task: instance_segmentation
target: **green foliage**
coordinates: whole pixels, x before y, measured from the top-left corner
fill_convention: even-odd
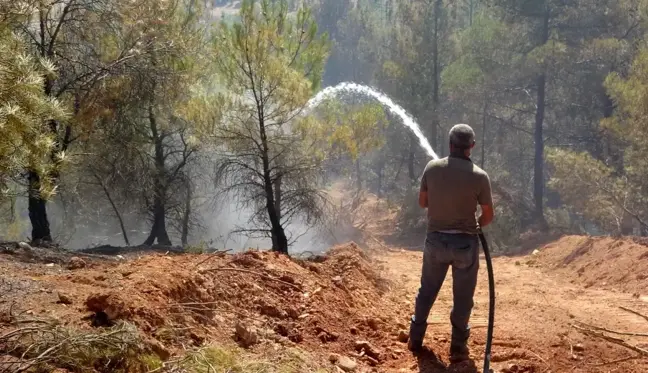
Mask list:
[[[529,65],[527,67],[531,71],[541,72],[548,67],[554,67],[562,63],[568,62],[569,54],[568,46],[563,42],[556,40],[549,40],[548,42],[532,50],[527,56],[526,61]]]
[[[466,56],[464,56],[444,70],[443,77],[446,84],[443,89],[451,92],[454,91],[459,91],[467,88],[469,89],[481,86],[484,82],[485,78],[483,71],[477,63]]]
[[[208,32],[201,18],[201,2],[178,0],[165,2],[151,1],[118,3],[122,16],[112,38],[102,41],[109,60],[114,50],[123,50],[125,45],[132,46],[129,57],[120,69],[106,78],[102,98],[96,105],[100,111],[106,110],[110,114],[92,118],[93,133],[81,143],[89,156],[85,157],[80,182],[85,192],[98,188],[105,200],[118,200],[140,214],[152,216],[155,239],[162,244],[169,244],[166,223],[182,235],[199,224],[190,216],[192,202],[187,203],[196,180],[191,179],[189,170],[196,160],[201,144],[197,141],[198,123],[203,124],[212,120],[211,110],[212,104],[208,100],[212,74]]]
[[[487,14],[482,14],[476,18],[471,26],[464,30],[457,33],[454,54],[459,57],[443,70],[442,77],[444,84],[442,89],[449,94],[482,94],[486,90],[493,89],[487,84],[493,85],[505,69],[509,69],[521,61],[521,57],[512,51],[512,42],[510,32],[505,24]]]
[[[547,160],[552,166],[552,177],[549,186],[559,192],[562,199],[577,212],[607,231],[611,231],[621,233],[624,215],[628,211],[637,207],[634,203],[637,196],[633,196],[632,189],[625,177],[614,176],[613,170],[584,152],[580,153],[566,150],[552,149],[547,155]]]
[[[148,372],[155,371],[162,369],[164,365],[163,361],[156,355],[152,354],[143,354],[138,357],[138,359],[144,366],[144,367]]]
[[[49,127],[49,120],[66,120],[67,114],[58,101],[44,95],[44,77],[54,75],[54,67],[45,60],[39,61],[30,55],[24,43],[4,25],[0,25],[0,196],[9,192],[8,183],[27,169],[36,170],[41,177],[40,189],[43,196],[50,199],[55,190],[51,176],[65,156],[61,152],[52,157],[56,144]]]
[[[648,142],[644,141],[648,134],[645,124],[648,111],[648,50],[643,48],[637,54],[627,76],[623,77],[617,73],[610,74],[606,80],[605,85],[611,98],[617,106],[616,115],[603,119],[602,126],[624,149],[621,154],[624,163],[612,162],[608,165],[591,157],[590,155],[564,152],[557,153],[550,158],[556,170],[552,183],[572,206],[583,209],[583,213],[590,219],[599,223],[604,229],[622,231],[622,225],[629,217],[637,222],[645,229],[648,213],[648,200],[645,196],[648,189]],[[610,40],[602,40],[592,43],[594,47],[616,50],[623,47],[623,43]]]
[[[203,254],[207,251],[208,247],[207,247],[206,243],[202,242],[200,244],[194,245],[189,245],[183,248],[185,253],[194,254]]]
[[[322,113],[322,119],[325,124],[325,133],[320,134],[329,139],[329,143],[338,152],[345,155],[349,155],[351,159],[355,161],[358,157],[378,148],[382,146],[385,142],[384,131],[387,126],[387,120],[383,107],[379,104],[347,105],[343,104],[338,101],[330,101],[317,110]]]
[[[268,106],[279,108],[274,113],[283,123],[292,115],[292,111],[304,106],[314,91],[318,89],[328,49],[328,43],[325,36],[321,37],[317,35],[317,28],[308,9],[300,8],[293,19],[289,14],[286,1],[274,2],[263,0],[258,3],[253,0],[243,0],[240,12],[241,22],[232,25],[221,23],[220,31],[216,39],[215,48],[219,51],[216,62],[221,77],[230,94],[237,97],[231,99],[241,110],[250,106],[251,102],[238,102],[240,95],[251,93],[257,102],[262,98],[268,100]]]

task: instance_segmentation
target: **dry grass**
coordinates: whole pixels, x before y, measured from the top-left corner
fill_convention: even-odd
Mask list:
[[[36,372],[51,372],[57,368],[61,368],[71,372],[160,373],[297,373],[304,372],[325,373],[329,371],[316,362],[309,354],[297,349],[274,351],[269,354],[257,354],[235,347],[228,348],[212,346],[186,351],[181,357],[174,357],[164,362],[156,355],[151,353],[142,340],[135,326],[125,323],[109,328],[82,330],[67,327],[53,320],[6,317],[0,329],[5,331],[0,335],[0,373]]]
[[[3,334],[0,335],[0,354],[8,358],[0,361],[0,372],[49,372],[55,368],[62,368],[72,372],[86,372],[90,369],[97,372],[140,372],[149,370],[153,355],[148,355],[135,327],[129,324],[123,323],[110,328],[91,330],[79,330],[66,327],[53,320],[31,319],[18,319],[11,317],[8,322],[2,323]]]
[[[294,349],[274,353],[272,357],[255,356],[237,348],[224,348],[211,346],[189,352],[179,359],[163,363],[160,367],[151,371],[150,373],[274,373],[299,373],[303,372],[326,373],[333,371],[318,366],[309,355],[300,350]]]

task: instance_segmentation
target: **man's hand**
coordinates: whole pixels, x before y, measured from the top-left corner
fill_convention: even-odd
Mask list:
[[[428,206],[428,198],[427,191],[421,190],[420,189],[419,198],[419,204],[421,208],[427,208]]]
[[[480,205],[482,212],[479,218],[478,223],[481,228],[483,228],[488,225],[493,221],[494,217],[494,210],[492,205]]]

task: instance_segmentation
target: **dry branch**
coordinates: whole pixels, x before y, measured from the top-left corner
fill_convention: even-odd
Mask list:
[[[619,308],[623,310],[636,315],[642,318],[647,321],[648,321],[648,316],[645,315],[640,313],[639,312],[623,306],[619,306]]]
[[[626,348],[636,352],[640,354],[644,357],[648,358],[648,350],[643,349],[634,345],[632,345],[621,339],[613,337],[606,335],[602,332],[586,328],[573,324],[572,327],[577,330],[585,334],[603,339],[609,342]]]
[[[603,366],[616,364],[627,361],[637,359],[641,357],[641,355],[637,355],[635,356],[630,356],[601,363],[595,364],[588,364],[591,366],[599,367]]]
[[[195,268],[216,257],[221,257],[225,255],[227,253],[233,250],[229,249],[228,250],[214,251],[216,252],[209,253],[207,258],[196,264],[194,267]]]
[[[299,291],[303,291],[300,287],[296,285],[276,278],[266,275],[262,273],[244,269],[229,267],[222,267],[218,268],[207,269],[200,272],[203,273],[207,272],[228,271],[232,271],[246,273],[256,275],[261,277],[264,279],[280,283],[287,286],[291,287]]]
[[[613,334],[620,335],[629,336],[644,337],[648,337],[648,333],[644,333],[626,332],[617,331],[605,328],[592,325],[582,322],[579,321],[578,323],[585,327],[595,330],[601,331]]]

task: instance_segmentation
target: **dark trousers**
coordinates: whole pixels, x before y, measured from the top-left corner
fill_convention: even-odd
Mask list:
[[[469,319],[474,305],[473,301],[477,280],[479,265],[479,240],[477,235],[440,233],[433,232],[427,234],[424,251],[421,280],[421,285],[416,299],[415,312],[410,324],[410,338],[413,343],[422,343],[427,327],[427,319],[444,281],[449,267],[452,266],[453,284],[453,306],[450,317],[452,328],[452,345],[465,345],[470,335]]]

